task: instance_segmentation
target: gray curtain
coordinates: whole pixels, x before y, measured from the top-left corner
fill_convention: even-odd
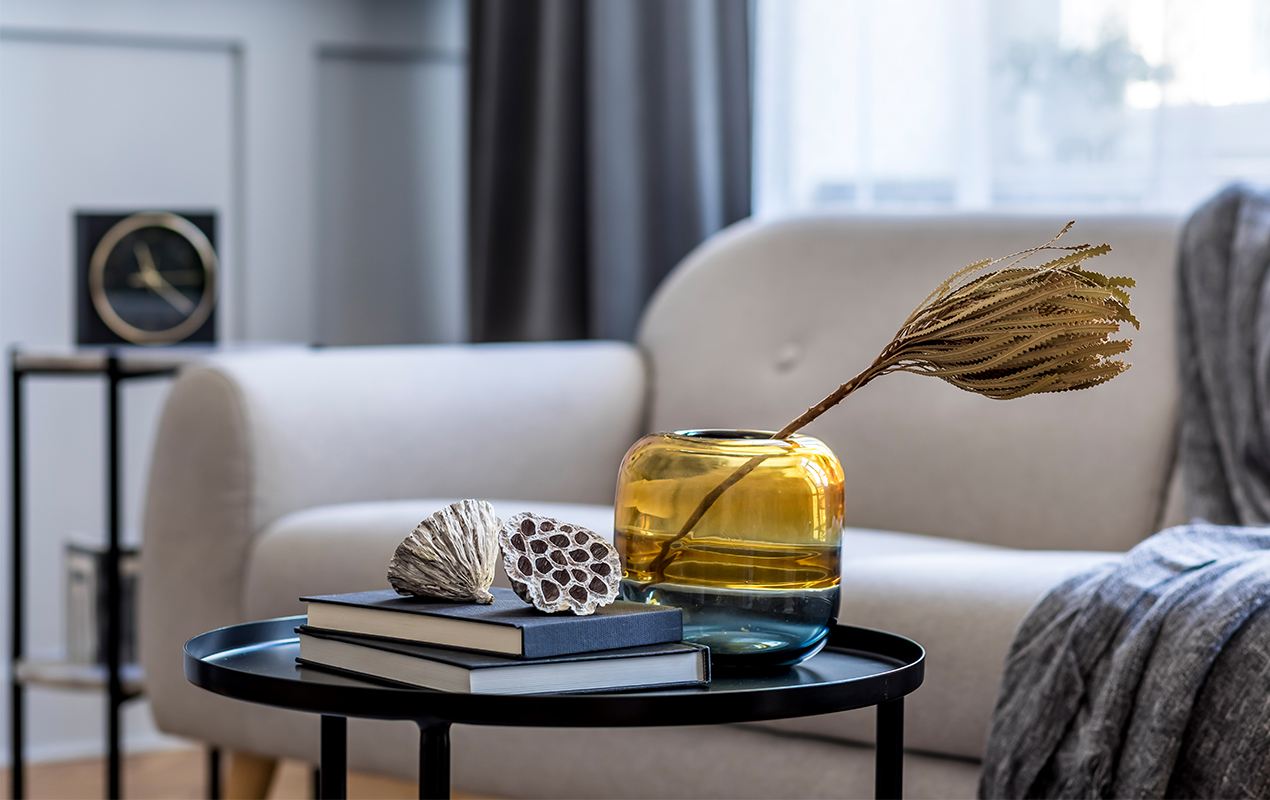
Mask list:
[[[632,339],[645,302],[665,274],[704,237],[750,214],[750,71],[748,0],[471,0],[470,250],[473,341],[540,340],[582,338]]]

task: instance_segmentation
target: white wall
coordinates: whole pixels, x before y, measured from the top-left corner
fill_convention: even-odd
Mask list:
[[[465,25],[463,0],[111,0],[6,0],[0,6],[0,345],[67,346],[74,341],[73,215],[76,210],[206,207],[217,211],[224,282],[219,310],[222,339],[295,342],[458,341],[465,337],[464,249]],[[36,378],[27,392],[28,516],[28,647],[33,656],[56,656],[62,641],[61,547],[72,534],[99,536],[102,528],[104,388],[94,379]],[[35,760],[101,752],[104,700],[100,695],[32,690],[28,696],[28,751]],[[162,379],[128,385],[125,394],[125,528],[138,526],[154,426],[168,387]],[[8,670],[8,391],[0,393],[0,486],[1,573],[0,630]],[[143,703],[133,703],[125,721],[131,747],[160,746]],[[0,763],[8,759],[7,723],[0,727]],[[0,716],[8,717],[7,692],[0,695]]]

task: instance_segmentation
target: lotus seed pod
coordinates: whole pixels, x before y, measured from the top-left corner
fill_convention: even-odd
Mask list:
[[[529,513],[521,513],[510,518],[498,534],[505,568],[517,595],[544,612],[570,611],[579,615],[590,615],[599,607],[612,603],[617,596],[621,573],[617,551],[610,542],[592,531],[570,523]]]
[[[462,500],[444,508],[424,520],[397,548],[389,564],[388,581],[399,594],[438,598],[461,602],[492,603],[494,598],[489,589],[493,582],[498,555],[498,533],[501,523],[490,503],[476,500]]]

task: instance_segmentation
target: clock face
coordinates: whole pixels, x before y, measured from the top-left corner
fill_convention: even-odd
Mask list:
[[[216,295],[217,261],[212,245],[200,229],[184,218],[170,213],[141,213],[125,217],[108,230],[94,249],[89,266],[88,281],[93,306],[106,326],[124,340],[139,344],[163,344],[181,341],[200,329],[211,313]]]

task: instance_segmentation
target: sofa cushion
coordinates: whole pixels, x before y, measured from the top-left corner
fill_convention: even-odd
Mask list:
[[[243,603],[244,619],[256,619],[304,613],[304,604],[297,599],[303,595],[339,593],[387,587],[387,565],[396,547],[420,521],[454,500],[447,498],[338,504],[307,509],[281,517],[256,538],[247,562]],[[880,531],[852,530],[844,538],[844,556],[849,561],[895,552],[975,552],[991,549],[984,546],[933,537],[911,536]],[[491,501],[501,519],[525,510],[574,522],[612,539],[614,514],[610,506],[496,500]],[[509,586],[500,563],[495,585]]]
[[[1032,551],[986,548],[972,552],[906,552],[844,561],[840,623],[890,631],[915,639],[928,653],[923,686],[906,700],[905,743],[911,749],[981,759],[987,731],[1006,657],[1016,629],[1033,605],[1051,588],[1068,577],[1117,556],[1100,552]],[[865,743],[874,741],[875,715],[870,709],[761,724],[769,728]]]

